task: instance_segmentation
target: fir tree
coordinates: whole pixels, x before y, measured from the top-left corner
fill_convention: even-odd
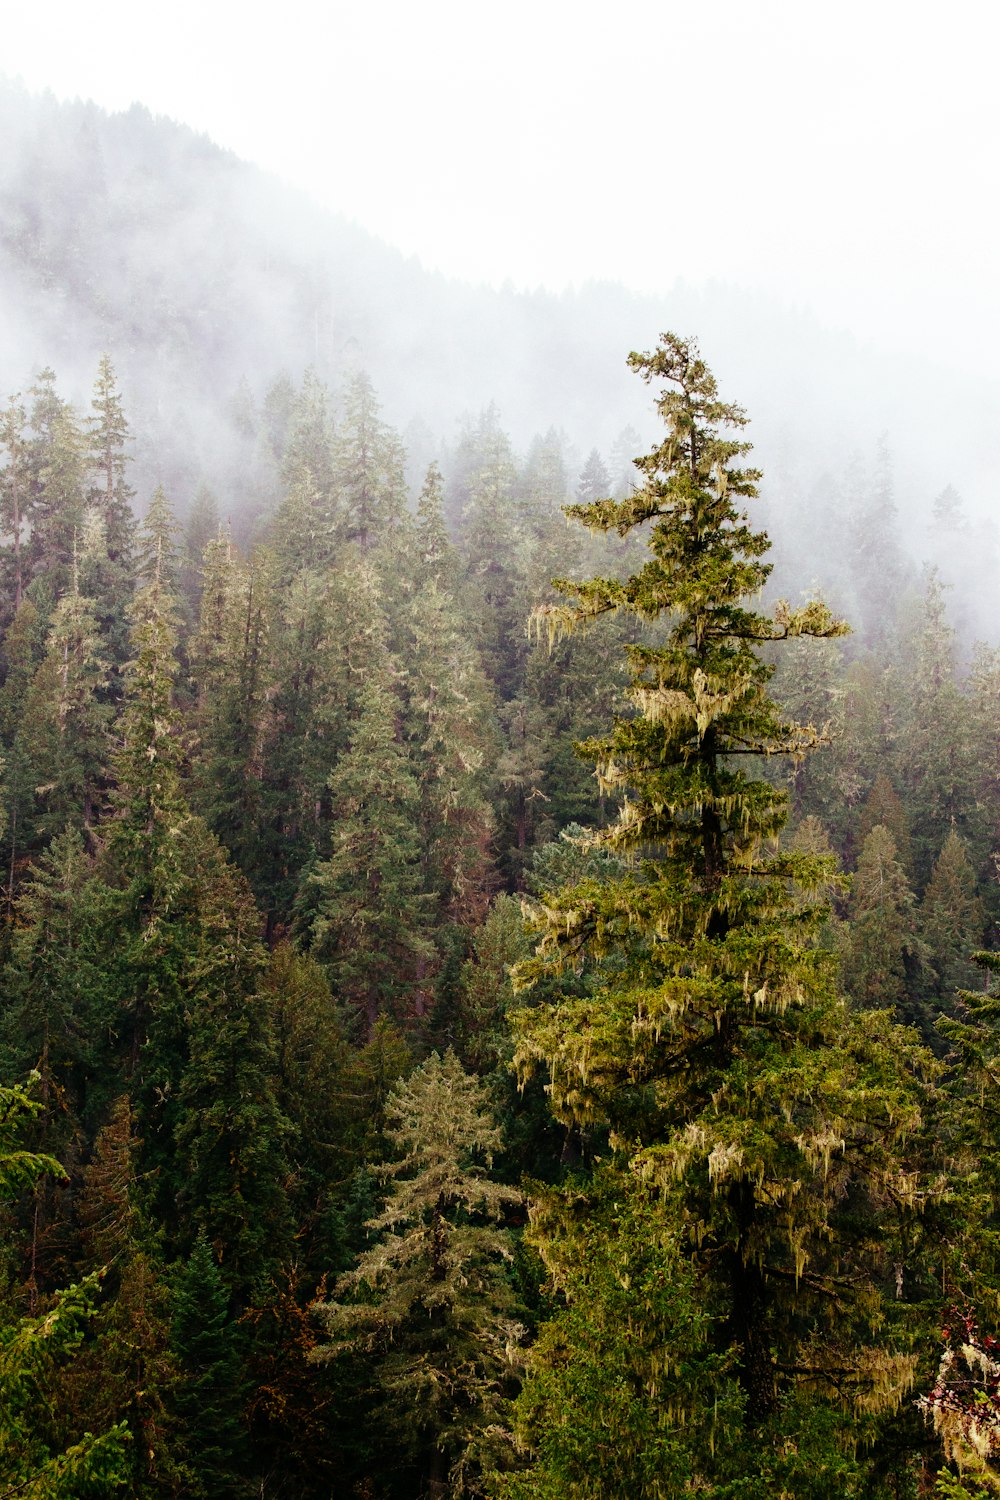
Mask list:
[[[80,568],[74,555],[71,585],[55,607],[48,637],[46,654],[25,700],[18,749],[32,763],[41,810],[37,822],[43,833],[50,835],[80,820],[89,830],[101,812],[106,790],[111,756],[110,727],[112,711],[104,696],[110,681],[110,667],[101,641],[93,601],[81,590]]]
[[[621,877],[548,892],[534,911],[539,955],[522,969],[522,982],[588,958],[599,967],[594,990],[518,1016],[520,1067],[547,1066],[556,1116],[568,1124],[610,1128],[616,1156],[636,1179],[658,1190],[702,1250],[695,1252],[715,1347],[732,1355],[744,1409],[743,1461],[763,1470],[783,1448],[782,1422],[797,1423],[796,1390],[809,1387],[817,1422],[829,1422],[831,1450],[853,1441],[835,1414],[845,1389],[867,1412],[893,1411],[912,1376],[913,1361],[899,1332],[872,1347],[870,1311],[893,1240],[882,1202],[888,1162],[904,1160],[921,1112],[921,1053],[883,1014],[853,1017],[831,988],[830,961],[814,941],[823,908],[789,892],[789,885],[817,889],[831,874],[820,862],[766,846],[785,820],[785,796],[744,769],[745,757],[805,752],[818,736],[784,721],[769,698],[761,644],[843,630],[817,601],[795,611],[781,602],[770,619],[747,606],[767,578],[767,536],[751,529],[738,503],[754,497],[758,475],[741,465],[748,446],[724,432],[746,422],[741,409],[720,402],[714,380],[691,343],[667,334],[656,351],[629,359],[644,378],[666,383],[657,405],[668,429],[662,444],[636,464],[645,483],[625,499],[569,508],[594,530],[626,532],[648,523],[651,556],[640,572],[624,581],[605,578],[558,585],[572,602],[543,608],[539,622],[557,636],[613,611],[628,610],[660,634],[630,648],[632,716],[620,715],[610,735],[589,745],[603,783],[625,799],[617,821],[593,841],[636,861]],[[805,1496],[813,1460],[805,1460],[785,1489]],[[909,1187],[892,1201],[896,1223],[906,1216]],[[656,1406],[659,1383],[646,1396]]]
[[[419,567],[416,576],[417,583],[436,582],[442,589],[451,591],[457,579],[458,557],[449,535],[445,518],[443,480],[437,464],[431,462],[418,500],[416,516],[416,542]]]

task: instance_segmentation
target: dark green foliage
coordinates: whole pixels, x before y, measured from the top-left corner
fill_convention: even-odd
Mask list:
[[[24,1495],[42,1500],[100,1500],[115,1493],[125,1483],[128,1428],[119,1423],[98,1435],[77,1432],[64,1441],[64,1415],[56,1399],[59,1368],[73,1358],[83,1339],[94,1307],[100,1277],[96,1274],[57,1294],[48,1310],[40,1317],[19,1318],[9,1304],[0,1311],[0,1482],[9,1496]],[[0,1087],[0,1193],[6,1198],[31,1186],[47,1174],[63,1175],[60,1165],[49,1156],[26,1150],[21,1140],[24,1127],[39,1107],[22,1086]]]
[[[382,1011],[401,1017],[421,1007],[422,977],[434,954],[426,932],[429,901],[421,889],[420,844],[417,822],[417,788],[396,731],[400,705],[392,690],[390,661],[375,661],[362,691],[351,743],[329,779],[329,791],[338,816],[333,828],[330,856],[311,871],[302,901],[308,913],[300,922],[313,954],[326,966],[335,993],[363,1013],[369,1034]]]
[[[243,1417],[243,1396],[238,1330],[230,1313],[229,1296],[214,1254],[204,1233],[196,1239],[189,1257],[175,1276],[170,1346],[182,1374],[174,1398],[174,1407],[185,1434],[189,1475],[187,1492],[196,1500],[205,1500],[250,1494],[249,1486],[240,1474],[247,1464],[247,1440]]]
[[[701,1301],[697,1276],[657,1195],[604,1168],[584,1191],[573,1181],[535,1215],[533,1227],[552,1271],[558,1307],[542,1327],[517,1410],[517,1440],[533,1457],[524,1472],[494,1481],[497,1496],[602,1499],[619,1496],[647,1500],[681,1493],[740,1426],[741,1401],[728,1357],[710,1352],[708,1312]]]
[[[668,334],[654,353],[630,357],[642,377],[665,382],[657,404],[668,430],[663,443],[636,463],[645,483],[624,499],[568,508],[587,527],[624,534],[648,523],[648,558],[634,576],[559,583],[570,602],[537,612],[555,639],[611,612],[628,611],[650,626],[650,641],[629,646],[631,714],[618,715],[611,733],[588,744],[603,784],[623,796],[618,821],[592,839],[627,862],[621,874],[546,891],[534,910],[538,957],[521,966],[522,983],[590,963],[597,966],[594,988],[518,1015],[520,1068],[548,1067],[553,1110],[568,1125],[608,1127],[620,1170],[657,1189],[690,1240],[713,1348],[730,1356],[743,1401],[743,1472],[782,1481],[785,1491],[804,1495],[815,1457],[784,1465],[784,1422],[794,1428],[800,1401],[808,1398],[835,1454],[850,1455],[852,1424],[838,1414],[844,1395],[857,1414],[893,1413],[915,1368],[904,1329],[872,1337],[889,1312],[881,1283],[913,1205],[911,1141],[920,1126],[930,1059],[883,1014],[854,1017],[833,990],[830,958],[818,944],[829,865],[768,843],[785,821],[785,795],[749,770],[753,757],[805,753],[817,742],[816,728],[787,722],[768,696],[763,645],[801,636],[833,637],[844,630],[817,601],[795,611],[780,601],[769,618],[749,605],[767,579],[767,536],[752,530],[739,504],[755,496],[757,473],[741,465],[748,446],[725,431],[744,426],[743,412],[720,401],[713,378],[690,343]],[[691,1458],[721,1481],[727,1465]]]

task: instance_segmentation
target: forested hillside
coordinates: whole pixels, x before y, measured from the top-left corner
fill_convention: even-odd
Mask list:
[[[267,260],[229,276],[241,220],[230,200],[232,240],[190,227],[202,301],[180,299],[174,256],[146,254],[160,215],[179,233],[184,205],[163,195],[198,170],[243,194],[243,168],[187,133],[43,103],[17,118],[20,142],[73,126],[79,154],[44,195],[30,189],[62,156],[13,152],[3,164],[6,320],[24,354],[0,418],[0,1496],[413,1500],[417,1497],[772,1500],[967,1500],[1000,1492],[998,1019],[1000,818],[1000,652],[990,630],[991,538],[953,487],[938,487],[920,535],[902,506],[889,443],[761,478],[739,408],[687,338],[669,334],[627,361],[643,428],[567,437],[535,388],[542,433],[515,438],[488,400],[450,428],[395,425],[381,383],[387,331],[329,361],[297,267]],[[421,385],[425,347],[391,379]],[[110,185],[102,218],[90,210],[101,171]],[[77,396],[86,351],[105,342]],[[573,361],[559,375],[572,405]]]

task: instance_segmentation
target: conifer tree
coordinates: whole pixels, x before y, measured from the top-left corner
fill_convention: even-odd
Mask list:
[[[403,452],[398,437],[380,418],[380,409],[371,380],[365,372],[359,371],[349,380],[344,397],[344,412],[333,447],[333,479],[342,518],[339,522],[344,540],[355,541],[363,552],[386,545],[403,520],[406,495]]]
[[[110,731],[112,708],[103,698],[110,681],[110,667],[101,641],[93,601],[81,589],[81,567],[74,555],[70,587],[55,607],[49,632],[46,654],[25,700],[18,747],[33,766],[40,809],[37,825],[49,835],[79,821],[89,830],[100,812],[105,795],[111,754]]]
[[[443,480],[438,465],[431,462],[418,501],[416,515],[416,545],[419,564],[415,577],[417,585],[433,580],[444,590],[451,592],[457,580],[458,557],[449,535],[445,517]]]
[[[585,504],[592,503],[610,494],[612,489],[611,478],[598,450],[594,448],[590,453],[578,479],[575,497],[578,503]]]
[[[411,740],[413,767],[418,780],[419,814],[425,889],[440,899],[442,915],[470,924],[482,919],[493,877],[491,850],[493,819],[486,797],[489,764],[496,752],[496,735],[490,709],[492,699],[473,646],[466,640],[454,599],[432,577],[414,596],[409,612],[408,734]]]
[[[926,884],[934,860],[952,826],[966,839],[974,837],[975,774],[969,704],[956,679],[954,631],[947,620],[943,588],[935,571],[927,579],[922,626],[916,645],[916,660],[912,674],[902,767],[906,781],[914,851],[915,878],[919,886]]]
[[[92,403],[92,414],[88,421],[90,465],[96,479],[87,496],[103,523],[106,550],[97,573],[96,595],[98,619],[113,663],[119,667],[126,659],[128,641],[127,612],[135,577],[135,524],[131,508],[134,492],[127,481],[129,429],[114,369],[109,356],[104,354],[99,363]]]
[[[315,956],[325,965],[336,994],[359,1008],[370,1032],[383,1009],[398,1015],[419,1012],[423,1006],[422,975],[434,954],[427,934],[428,900],[422,890],[416,783],[396,731],[400,705],[392,687],[392,662],[384,656],[370,662],[368,678],[360,693],[359,716],[352,728],[350,745],[328,779],[334,814],[331,855],[315,865],[300,896],[300,922]]]
[[[891,781],[884,771],[880,771],[875,780],[862,807],[858,824],[858,840],[862,846],[876,826],[881,826],[888,830],[896,847],[896,856],[905,870],[909,870],[911,863],[911,843],[909,823],[904,806]]]
[[[534,910],[539,953],[522,971],[522,983],[588,958],[600,966],[592,991],[526,1011],[517,1018],[521,1068],[548,1067],[554,1111],[565,1123],[610,1129],[612,1144],[640,1206],[658,1195],[691,1239],[713,1345],[732,1357],[745,1415],[738,1456],[752,1473],[786,1450],[781,1424],[798,1422],[797,1392],[806,1388],[835,1451],[840,1398],[872,1413],[894,1411],[913,1373],[902,1333],[872,1341],[871,1308],[912,1190],[898,1175],[921,1115],[923,1054],[884,1014],[852,1015],[832,990],[830,960],[814,941],[823,908],[794,894],[821,886],[831,874],[821,862],[767,846],[785,819],[785,796],[744,769],[746,758],[807,751],[817,733],[785,722],[769,698],[761,644],[802,636],[830,637],[843,629],[817,601],[797,611],[780,602],[770,619],[747,605],[766,580],[766,535],[752,530],[739,504],[754,497],[758,475],[741,464],[748,446],[725,431],[745,425],[743,412],[719,400],[715,382],[691,343],[666,334],[656,352],[629,357],[633,369],[665,386],[656,403],[668,430],[662,443],[637,463],[644,484],[625,498],[568,509],[593,530],[627,532],[648,523],[650,556],[638,575],[558,584],[570,602],[543,608],[539,622],[557,637],[609,612],[629,610],[658,634],[628,648],[633,714],[618,716],[611,734],[588,745],[603,783],[624,796],[619,818],[593,841],[635,861],[622,876],[547,892]],[[546,1218],[585,1214],[576,1185],[546,1199]],[[814,1460],[803,1458],[785,1490],[806,1496]],[[670,1388],[656,1379],[644,1388],[655,1408]],[[707,1420],[695,1394],[686,1417],[696,1429]],[[547,1258],[551,1237],[541,1222],[535,1238]]]
[[[99,1067],[107,1064],[106,1039],[115,1022],[114,1001],[104,969],[104,921],[100,893],[93,880],[93,865],[77,829],[70,828],[55,838],[22,885],[16,907],[17,922],[4,975],[3,1050],[9,1071],[19,1073],[30,1067],[39,1070],[41,1101],[46,1110],[48,1130],[64,1142],[77,1130]]]
[[[911,1023],[920,1019],[921,1011],[917,998],[922,988],[927,951],[917,932],[916,899],[897,856],[896,846],[889,829],[877,824],[864,842],[854,879],[842,972],[844,984],[856,1004],[872,1008],[894,1008]]]
[[[9,1307],[0,1308],[0,1482],[7,1494],[50,1500],[103,1500],[119,1491],[126,1479],[125,1451],[130,1436],[127,1426],[119,1423],[96,1436],[91,1431],[62,1443],[53,1399],[60,1366],[76,1354],[93,1313],[98,1278],[93,1276],[58,1294],[49,1310],[39,1317],[18,1318]],[[38,1105],[23,1086],[0,1087],[0,1194],[8,1198],[50,1174],[65,1175],[53,1157],[25,1149],[22,1133]]]
[[[77,1210],[86,1265],[103,1270],[103,1296],[95,1320],[95,1336],[65,1374],[61,1394],[67,1406],[88,1428],[100,1430],[115,1422],[126,1422],[134,1440],[128,1452],[130,1478],[136,1495],[169,1497],[177,1493],[186,1480],[182,1465],[183,1442],[171,1404],[180,1374],[170,1348],[170,1287],[155,1250],[155,1234],[138,1207],[141,1194],[137,1160],[139,1149],[129,1095],[120,1096],[114,1103],[108,1119],[97,1135],[91,1160],[83,1171]]]
[[[69,580],[74,548],[82,538],[87,507],[86,492],[87,460],[86,436],[72,407],[55,396],[54,390],[44,387],[36,395],[31,421],[35,434],[32,441],[32,460],[34,500],[32,510],[31,563],[33,577],[45,582],[53,595],[61,594]]]
[[[196,619],[199,613],[201,597],[201,569],[206,546],[219,534],[220,520],[216,496],[207,486],[202,485],[198,490],[186,516],[182,537],[180,571],[181,589],[192,617]]]
[[[973,989],[978,976],[969,955],[980,950],[985,924],[985,914],[982,902],[976,894],[975,878],[964,843],[955,831],[951,830],[935,863],[920,907],[920,935],[928,950],[928,960],[933,972],[936,1006],[947,1011],[953,1003],[955,991]]]
[[[496,1428],[520,1330],[515,1302],[503,1265],[512,1255],[511,1236],[501,1226],[506,1209],[521,1196],[491,1179],[487,1172],[501,1135],[490,1117],[483,1085],[463,1071],[454,1054],[433,1055],[398,1088],[388,1102],[388,1136],[397,1159],[377,1169],[390,1188],[386,1207],[369,1221],[368,1230],[379,1239],[336,1285],[338,1300],[320,1307],[332,1344],[316,1356],[330,1358],[348,1349],[365,1353],[398,1449],[421,1467],[429,1495],[444,1496],[449,1478],[454,1492],[475,1495],[490,1427]]]
[[[522,682],[527,650],[523,624],[530,600],[526,588],[524,518],[515,496],[517,474],[510,440],[500,426],[497,411],[490,406],[468,440],[467,471],[461,493],[466,586],[472,606],[475,635],[485,673],[492,679],[502,702],[515,696]]]
[[[296,393],[290,409],[287,435],[282,456],[282,475],[289,490],[306,483],[315,489],[320,503],[317,514],[325,523],[326,532],[332,532],[334,519],[333,502],[333,425],[328,391],[312,370],[306,370],[300,390]]]
[[[177,538],[180,528],[162,486],[156,487],[139,529],[136,548],[136,577],[145,584],[157,574],[166,587],[176,593],[179,583],[179,571]]]
[[[9,398],[6,409],[0,415],[0,449],[5,455],[5,462],[0,472],[0,524],[10,539],[11,602],[9,607],[12,614],[20,608],[26,583],[25,569],[26,539],[25,529],[31,519],[30,469],[28,459],[27,412],[18,395]]]
[[[188,1450],[189,1490],[194,1500],[246,1495],[247,1440],[242,1415],[243,1386],[238,1331],[230,1310],[228,1293],[206,1236],[200,1233],[175,1282],[170,1347],[182,1373],[174,1401]]]

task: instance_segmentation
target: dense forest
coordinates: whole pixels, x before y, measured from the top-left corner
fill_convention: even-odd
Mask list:
[[[1000,1493],[1000,665],[989,587],[997,542],[949,483],[928,495],[926,524],[903,512],[890,442],[830,447],[763,480],[747,440],[747,417],[689,339],[672,334],[627,360],[651,447],[621,415],[584,445],[555,426],[516,437],[491,403],[447,431],[385,415],[378,341],[347,333],[334,360],[299,268],[263,257],[252,274],[286,289],[259,325],[246,262],[227,285],[229,239],[201,266],[204,321],[158,257],[137,287],[146,228],[137,160],[158,159],[145,207],[174,182],[168,149],[240,183],[238,166],[195,137],[15,99],[4,106],[35,144],[0,169],[9,347],[25,350],[0,426],[0,1499],[469,1499],[968,1500]],[[84,185],[103,182],[114,212],[97,238]],[[274,357],[287,320],[317,359]],[[107,338],[81,400],[78,365],[98,334]]]

